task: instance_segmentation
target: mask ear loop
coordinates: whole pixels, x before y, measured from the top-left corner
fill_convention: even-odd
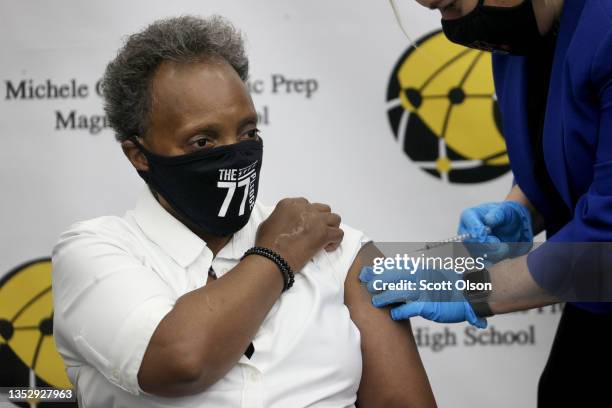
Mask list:
[[[399,10],[395,2],[395,0],[389,0],[395,19],[405,37],[410,41],[410,45],[414,48],[417,49],[416,43],[408,33],[403,24],[401,19]]]
[[[395,19],[405,37],[410,41],[410,46],[416,50],[422,53],[419,49],[416,42],[412,38],[408,33],[402,21],[399,9],[396,4],[394,0],[389,0]],[[435,64],[428,54],[423,54],[425,60],[429,63],[433,65]]]
[[[147,154],[149,153],[145,147],[141,144],[139,140],[138,141],[139,136],[135,135],[131,135],[133,136],[128,137],[128,140],[132,141],[139,150],[145,157],[147,160],[147,164],[149,161]],[[159,193],[147,182],[147,187],[155,199],[155,200],[161,204]],[[150,172],[150,167],[149,170]]]
[[[142,145],[138,139],[138,136],[134,135],[131,136],[126,139],[130,140],[136,147],[145,158],[147,160],[147,164],[150,166],[149,161],[149,156],[151,153]],[[136,170],[139,171],[141,170]]]
[[[140,151],[146,150],[143,145],[142,145],[138,139],[138,136],[134,135],[133,135],[129,137],[128,136],[128,140],[132,141]]]

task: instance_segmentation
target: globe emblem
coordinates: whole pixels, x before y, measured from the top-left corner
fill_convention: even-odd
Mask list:
[[[418,40],[416,49],[411,46],[399,60],[392,73],[387,90],[387,114],[394,136],[407,156],[425,172],[445,182],[454,183],[476,183],[495,179],[510,170],[504,139],[501,132],[500,115],[494,89],[490,53],[463,47],[449,42],[441,31],[436,31]]]
[[[64,364],[56,348],[53,336],[53,306],[51,286],[51,263],[48,257],[27,263],[14,269],[0,279],[0,383],[4,387],[51,387],[64,389],[73,388],[65,372]],[[41,407],[49,406],[52,402],[30,402],[15,402],[14,405],[27,407],[36,406]]]

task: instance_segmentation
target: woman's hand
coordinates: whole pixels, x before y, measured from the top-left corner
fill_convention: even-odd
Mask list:
[[[341,218],[338,214],[332,213],[329,205],[318,203],[311,203],[304,198],[285,198],[279,202],[268,218],[260,224],[256,236],[255,245],[268,248],[280,254],[289,264],[294,272],[298,273],[306,263],[318,252],[323,249],[330,251],[334,250],[340,245],[344,234],[340,226]]]

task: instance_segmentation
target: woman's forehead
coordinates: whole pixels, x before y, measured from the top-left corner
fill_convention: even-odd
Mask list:
[[[210,116],[230,110],[250,108],[252,104],[247,88],[233,68],[227,63],[218,61],[187,63],[164,62],[155,73],[152,83],[152,93],[151,115],[152,123],[161,120],[174,122],[175,126],[191,121],[196,117]]]

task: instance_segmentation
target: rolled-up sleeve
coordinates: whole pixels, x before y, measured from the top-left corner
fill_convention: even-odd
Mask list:
[[[341,288],[344,288],[344,284],[349,270],[362,247],[364,245],[372,240],[362,232],[345,224],[341,224],[341,228],[344,232],[343,240],[336,250],[329,252],[321,251],[316,259],[324,257],[330,265]]]
[[[170,287],[150,268],[144,265],[138,257],[130,253],[120,238],[92,232],[76,223],[71,229],[62,235],[53,252],[54,331],[61,353],[63,346],[85,363],[91,365],[115,385],[135,395],[143,392],[139,386],[137,376],[147,346],[158,324],[173,307],[176,299]]]

